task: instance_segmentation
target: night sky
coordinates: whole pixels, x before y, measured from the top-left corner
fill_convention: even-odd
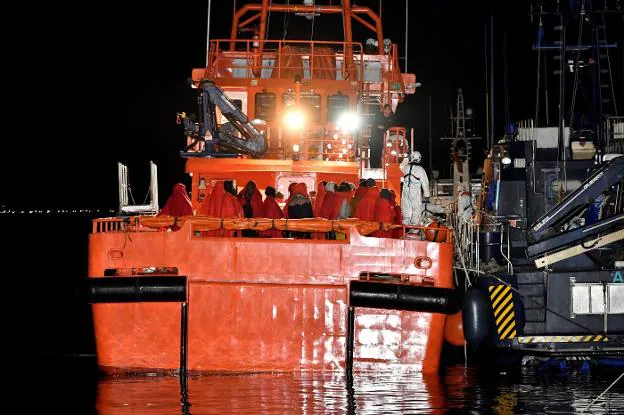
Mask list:
[[[188,182],[179,152],[185,143],[182,129],[175,123],[176,111],[195,111],[194,94],[187,84],[192,68],[205,65],[207,2],[108,1],[100,3],[82,3],[78,7],[54,4],[34,6],[28,4],[7,6],[5,14],[16,26],[3,29],[9,58],[5,62],[5,122],[9,124],[2,138],[2,187],[0,205],[11,207],[117,207],[117,161],[128,163],[135,198],[141,204],[147,190],[149,161],[153,160],[159,167],[160,198],[163,204],[174,182]],[[425,167],[429,163],[426,146],[429,135],[429,94],[431,98],[431,133],[434,143],[434,167],[446,168],[450,151],[438,140],[448,132],[450,106],[454,105],[457,88],[463,88],[466,106],[474,109],[476,133],[485,136],[485,24],[490,12],[486,1],[410,1],[408,68],[423,85],[414,96],[410,96],[398,115],[408,126],[415,128],[417,140],[423,148]],[[495,115],[497,137],[502,134],[505,115],[502,52],[503,37],[507,40],[508,117],[511,121],[528,118],[534,114],[535,94],[535,24],[529,20],[529,1],[507,1],[505,10],[495,9],[496,49],[496,94]],[[405,1],[386,0],[383,15],[385,35],[404,48],[405,24]],[[229,37],[232,9],[232,1],[213,1],[211,38]],[[290,37],[300,31],[310,34],[310,22],[291,16],[286,21]],[[334,24],[316,19],[315,39],[331,37]],[[270,21],[271,33],[281,33],[285,19],[281,13]],[[378,8],[378,0],[360,0],[357,4]],[[365,41],[369,34],[357,29],[354,40]],[[620,49],[614,60],[618,66],[624,59]],[[622,76],[617,90],[622,91]]]

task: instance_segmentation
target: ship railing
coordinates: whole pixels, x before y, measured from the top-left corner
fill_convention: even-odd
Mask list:
[[[212,237],[203,233],[208,231],[224,229],[229,230],[240,230],[244,229],[259,230],[269,230],[273,229],[297,232],[327,232],[334,231],[344,233],[348,242],[350,232],[354,228],[364,236],[373,237],[377,230],[392,231],[392,236],[383,237],[390,239],[423,240],[441,243],[453,243],[454,238],[452,230],[444,226],[417,226],[386,224],[352,218],[339,220],[311,219],[273,219],[255,218],[251,219],[233,218],[221,218],[194,216],[176,218],[168,216],[133,216],[131,217],[122,217],[100,218],[92,220],[92,233],[159,232],[168,231],[172,225],[176,225],[181,230],[185,228],[196,237]],[[394,230],[400,231],[395,234]]]
[[[261,79],[294,79],[297,74],[303,80],[319,79],[324,80],[339,80],[362,81],[364,70],[364,56],[362,44],[357,42],[290,40],[271,40],[249,39],[243,40],[218,39],[210,41],[207,75],[212,78]],[[345,51],[351,51],[351,59],[345,59]],[[230,50],[232,43],[234,48]],[[379,75],[381,82],[381,71]]]
[[[388,166],[391,163],[399,163],[407,156],[408,146],[406,133],[406,129],[403,127],[390,127],[385,133],[382,151],[383,153],[382,158],[384,161],[384,168]]]
[[[124,216],[92,219],[92,234],[101,233],[113,233],[136,232],[155,232],[166,229],[165,227],[159,228],[145,226],[140,222],[146,218],[157,217],[150,214],[151,215]]]
[[[265,158],[274,159],[315,160],[344,161],[354,161],[356,157],[357,143],[357,137],[353,134],[346,134],[338,130],[328,129],[326,125],[308,125],[305,130],[300,132],[294,132],[278,127],[268,127],[266,133],[267,150]]]
[[[122,232],[126,230],[126,224],[122,218],[99,218],[92,220],[92,233],[101,233]]]
[[[384,133],[382,147],[382,168],[383,172],[382,176],[385,181],[387,174],[387,169],[390,164],[396,163],[400,163],[407,154],[408,150],[408,145],[405,127],[391,127]],[[360,177],[365,169],[370,167],[370,141],[372,137],[371,128],[366,128],[360,136],[358,154],[360,156],[358,166]]]
[[[602,141],[605,146],[605,153],[608,154],[613,153],[624,154],[624,116],[612,116],[604,120],[601,127],[602,137]]]

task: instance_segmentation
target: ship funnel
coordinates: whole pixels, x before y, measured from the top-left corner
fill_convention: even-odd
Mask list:
[[[119,215],[130,214],[157,214],[159,210],[158,195],[157,166],[150,160],[150,184],[149,193],[151,198],[149,204],[137,205],[139,204],[130,204],[129,197],[133,199],[130,185],[128,179],[128,170],[127,166],[121,163],[118,163],[119,197]]]

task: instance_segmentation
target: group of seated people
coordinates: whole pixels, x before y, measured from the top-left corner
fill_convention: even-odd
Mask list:
[[[246,218],[290,219],[321,218],[332,220],[352,218],[383,223],[401,224],[401,211],[396,202],[396,193],[389,189],[378,189],[375,179],[361,179],[358,188],[351,182],[320,182],[316,192],[309,192],[306,184],[302,182],[289,184],[288,197],[281,208],[278,202],[278,193],[273,186],[266,186],[264,200],[255,182],[250,180],[238,194],[233,181],[218,181],[200,208],[198,214],[207,216],[229,218],[235,217]],[[240,235],[235,230],[219,230],[203,232],[204,236],[230,236],[317,239],[342,239],[345,235],[339,232],[300,232],[282,231],[273,229],[264,231],[242,230]],[[184,184],[179,183],[174,186],[174,191],[158,215],[181,216],[193,215],[193,209]],[[391,238],[400,238],[401,228],[390,231],[378,230],[369,236]]]

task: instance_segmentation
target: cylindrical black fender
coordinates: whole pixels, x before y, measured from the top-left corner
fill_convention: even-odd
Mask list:
[[[438,313],[453,314],[460,310],[458,292],[454,289],[389,283],[353,280],[350,284],[349,306],[354,307],[362,307]]]
[[[109,277],[87,278],[85,282],[85,295],[89,303],[116,303],[139,302],[187,302],[186,277],[182,276],[142,276],[140,277]]]
[[[482,291],[475,287],[471,287],[464,295],[462,303],[462,320],[465,340],[470,344],[477,347],[483,344],[489,336],[490,329],[491,311],[490,304],[486,295]]]

